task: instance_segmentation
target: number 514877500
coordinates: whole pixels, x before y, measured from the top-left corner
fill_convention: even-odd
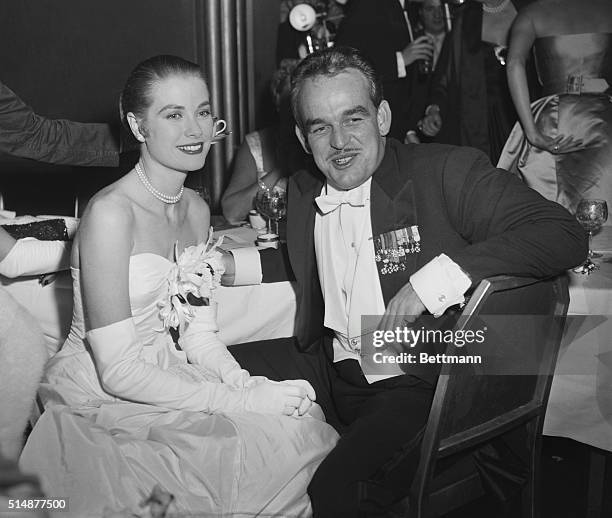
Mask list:
[[[36,509],[45,509],[57,511],[63,511],[68,510],[68,498],[6,498],[8,499],[0,499],[0,507],[5,507],[4,509],[0,509],[0,511],[7,510],[16,511],[24,511]],[[5,506],[1,505],[3,500],[4,500]]]

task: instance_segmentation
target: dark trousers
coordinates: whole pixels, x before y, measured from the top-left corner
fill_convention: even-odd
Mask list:
[[[421,439],[433,396],[433,387],[411,376],[403,376],[368,384],[357,361],[347,360],[334,364],[330,360],[330,347],[321,345],[317,353],[305,353],[298,351],[294,339],[288,338],[237,345],[229,348],[239,363],[253,375],[264,375],[272,379],[305,378],[312,384],[317,394],[317,402],[321,405],[329,423],[339,431],[341,437],[336,446],[318,468],[308,489],[312,504],[315,518],[367,517],[388,516],[392,505],[406,496],[418,464]]]

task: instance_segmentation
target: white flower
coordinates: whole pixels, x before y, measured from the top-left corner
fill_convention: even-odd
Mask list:
[[[207,241],[194,246],[187,247],[179,257],[176,244],[175,247],[175,263],[170,269],[167,275],[168,289],[168,294],[167,298],[159,302],[160,314],[165,329],[176,328],[182,333],[185,327],[194,317],[194,312],[188,300],[189,293],[194,297],[204,299],[204,305],[208,305],[213,289],[219,286],[224,270],[222,255],[217,249],[222,242],[223,236],[218,239],[216,243],[212,243],[213,230],[211,226]]]

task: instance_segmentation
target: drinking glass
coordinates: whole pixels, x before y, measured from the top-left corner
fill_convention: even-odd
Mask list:
[[[287,200],[286,190],[277,186],[272,189],[272,195],[270,199],[270,211],[271,217],[275,222],[275,234],[279,236],[279,221],[283,220],[286,216]]]
[[[260,181],[258,190],[255,197],[255,206],[258,211],[262,216],[266,218],[267,226],[267,233],[271,233],[271,221],[267,210],[269,203],[269,199],[271,194],[271,190],[264,183]]]
[[[211,202],[211,198],[210,193],[208,189],[204,184],[193,187],[193,190],[210,206]]]
[[[582,199],[578,204],[575,215],[578,221],[581,225],[589,233],[589,247],[588,258],[594,258],[601,257],[601,254],[593,252],[592,247],[592,236],[594,232],[598,231],[607,220],[608,216],[608,209],[606,201],[598,199]]]
[[[272,233],[271,226],[271,221],[275,220],[275,232],[278,236],[279,231],[278,226],[278,222],[286,216],[286,190],[280,186],[268,187],[261,181],[255,199],[255,204],[258,211],[268,220],[268,233]]]

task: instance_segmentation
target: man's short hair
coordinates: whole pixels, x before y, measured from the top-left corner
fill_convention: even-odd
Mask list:
[[[360,51],[351,47],[343,46],[327,48],[315,52],[306,57],[297,67],[292,74],[291,87],[291,104],[294,117],[300,128],[302,123],[300,117],[298,101],[302,86],[306,80],[320,76],[333,77],[349,69],[356,69],[364,75],[369,84],[370,97],[375,107],[378,108],[383,99],[383,90],[381,81],[373,67]]]

